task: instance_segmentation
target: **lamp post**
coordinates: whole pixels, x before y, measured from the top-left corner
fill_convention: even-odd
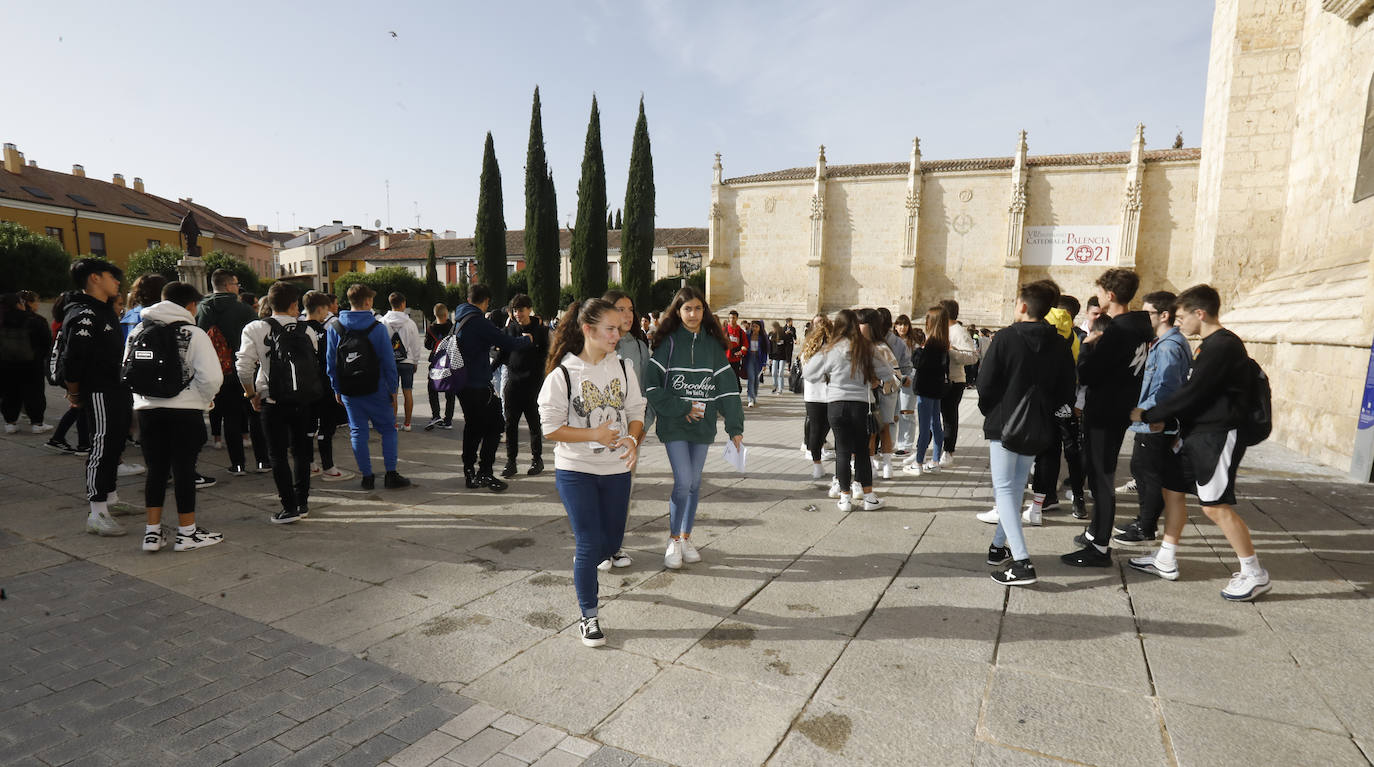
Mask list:
[[[691,274],[701,269],[702,265],[702,254],[693,250],[687,249],[676,254],[675,258],[677,262],[680,278],[680,287],[685,287],[687,284],[687,277]]]

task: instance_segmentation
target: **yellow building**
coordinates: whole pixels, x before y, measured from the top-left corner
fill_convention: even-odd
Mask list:
[[[127,184],[122,174],[115,174],[110,182],[87,177],[82,166],[74,165],[70,174],[38,167],[36,162],[26,160],[15,144],[5,143],[3,168],[0,172],[0,220],[16,222],[34,232],[56,238],[70,255],[100,255],[125,268],[132,253],[157,245],[180,246],[179,223],[189,210],[194,212],[202,233],[197,242],[205,255],[216,249],[244,259],[262,277],[272,276],[272,244],[249,230],[245,220],[226,217],[187,198],[174,202],[146,192],[141,177]]]

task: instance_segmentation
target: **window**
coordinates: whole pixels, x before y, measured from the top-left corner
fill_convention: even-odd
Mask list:
[[[21,186],[22,189],[35,197],[42,199],[53,199],[50,194],[39,188],[31,186]]]
[[[45,232],[46,236],[56,239],[59,243],[65,245],[63,235],[63,230],[58,227],[45,227]]]
[[[148,212],[138,205],[129,203],[123,203],[123,207],[136,214],[143,215],[149,215]]]
[[[89,232],[89,251],[90,255],[98,256],[103,258],[107,256],[105,238],[104,233]]]
[[[330,268],[331,273],[337,274],[339,271],[339,262],[334,260],[331,264],[331,270]]]
[[[96,207],[96,204],[87,198],[79,194],[70,193],[66,195],[74,201],[80,204],[92,207]]]
[[[346,238],[340,240],[332,245],[331,253],[337,253],[341,251],[347,247],[347,243]]]
[[[162,245],[162,241],[155,239],[147,239],[147,247],[150,248],[158,247]]]

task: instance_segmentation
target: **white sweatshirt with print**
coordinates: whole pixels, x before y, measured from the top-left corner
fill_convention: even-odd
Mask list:
[[[568,373],[566,380],[561,370],[555,368],[545,379],[537,399],[542,431],[546,435],[566,425],[576,428],[595,428],[609,421],[620,435],[628,434],[631,422],[643,422],[646,402],[632,367],[622,365],[616,354],[610,353],[595,365],[589,365],[576,355],[567,353],[561,363]],[[556,469],[600,475],[608,475],[629,472],[620,456],[624,449],[609,449],[597,442],[557,442],[554,451]]]

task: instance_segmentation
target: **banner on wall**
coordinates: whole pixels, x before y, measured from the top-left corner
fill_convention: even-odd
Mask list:
[[[1088,266],[1101,268],[1115,266],[1119,263],[1115,240],[1119,232],[1119,226],[1079,225],[1062,225],[1058,226],[1034,226],[1025,228],[1025,239],[1022,252],[1022,264],[1026,266]]]

